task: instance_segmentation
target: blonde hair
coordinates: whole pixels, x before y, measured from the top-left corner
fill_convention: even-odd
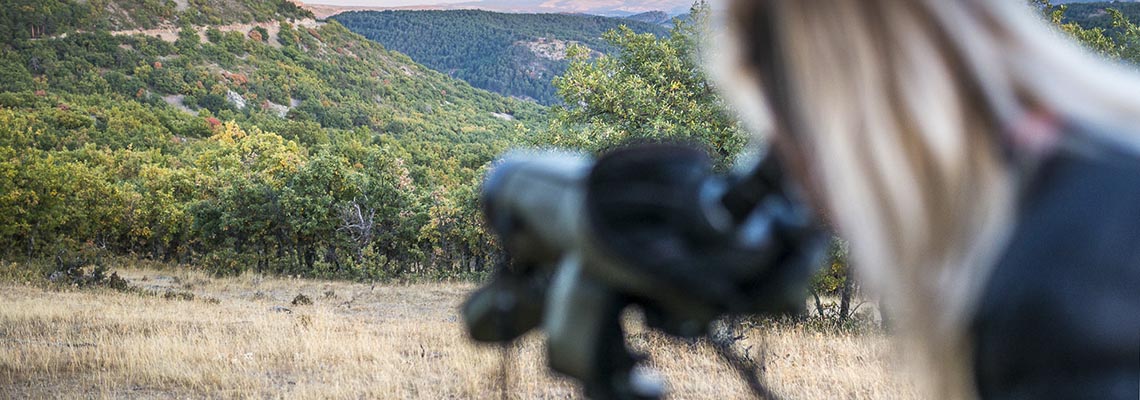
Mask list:
[[[1018,147],[1009,132],[1029,115],[1044,110],[1066,118],[1102,126],[1101,132],[1123,132],[1140,123],[1140,83],[1130,72],[1091,55],[1061,38],[1021,0],[735,0],[727,14],[729,36],[715,75],[755,132],[774,130],[779,150],[807,173],[807,185],[841,235],[850,241],[855,262],[865,282],[882,293],[909,338],[922,347],[934,392],[947,398],[973,397],[972,351],[967,329],[985,283],[1004,246],[1014,221],[1019,175],[1014,161],[1032,151]],[[1140,149],[1134,137],[1111,134],[1111,139]]]

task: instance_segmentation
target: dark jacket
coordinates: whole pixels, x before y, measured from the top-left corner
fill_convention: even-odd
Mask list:
[[[975,370],[979,393],[986,399],[1140,399],[1140,158],[1091,135],[1076,134],[1037,167],[1028,179],[1010,242],[986,287],[972,326],[975,343]]]

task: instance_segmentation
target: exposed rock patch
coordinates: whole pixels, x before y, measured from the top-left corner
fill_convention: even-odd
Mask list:
[[[239,110],[244,110],[247,105],[246,100],[238,93],[232,90],[228,90],[226,94],[226,98],[229,103]]]
[[[547,38],[539,38],[530,42],[521,41],[514,44],[524,46],[538,57],[544,59],[558,61],[564,60],[567,55],[567,47],[578,42]]]
[[[184,104],[185,95],[169,95],[162,98],[168,104],[172,106],[181,111],[185,112],[189,114],[195,114],[195,112]]]
[[[276,115],[281,118],[285,118],[290,110],[291,108],[287,106],[275,103],[271,101],[266,100],[263,104],[263,108],[268,111]]]

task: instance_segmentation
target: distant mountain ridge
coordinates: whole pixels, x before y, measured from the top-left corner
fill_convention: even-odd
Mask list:
[[[672,18],[669,14],[663,11],[648,11],[650,12],[638,13],[624,18],[629,20],[661,25],[671,23]]]
[[[418,62],[468,82],[474,86],[505,95],[549,105],[560,101],[551,83],[552,79],[564,72],[569,63],[566,57],[566,48],[578,43],[602,54],[611,50],[602,37],[603,33],[625,25],[637,32],[665,36],[669,31],[661,25],[634,20],[575,14],[514,14],[475,10],[449,10],[444,11],[413,11],[349,12],[330,17],[351,30],[392,49],[408,55]]]

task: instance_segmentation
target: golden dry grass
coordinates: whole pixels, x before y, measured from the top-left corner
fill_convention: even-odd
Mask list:
[[[474,345],[465,338],[456,308],[472,286],[460,284],[389,285],[385,286],[261,277],[253,275],[217,280],[191,272],[126,271],[133,284],[160,291],[172,288],[196,293],[196,301],[174,300],[101,290],[58,291],[18,284],[0,284],[0,398],[498,398],[499,349]],[[749,332],[746,346],[766,340],[767,377],[774,389],[790,399],[908,399],[920,397],[915,388],[894,366],[896,355],[888,338],[878,335],[838,335],[814,333],[790,328],[774,328]],[[648,352],[670,385],[671,399],[727,399],[748,397],[743,385],[709,348],[634,332],[633,346]],[[581,398],[574,385],[546,373],[539,337],[530,337],[515,348],[509,386],[513,398]],[[314,299],[313,306],[293,306],[288,302],[300,292]],[[273,311],[273,307],[288,307],[292,312]]]

